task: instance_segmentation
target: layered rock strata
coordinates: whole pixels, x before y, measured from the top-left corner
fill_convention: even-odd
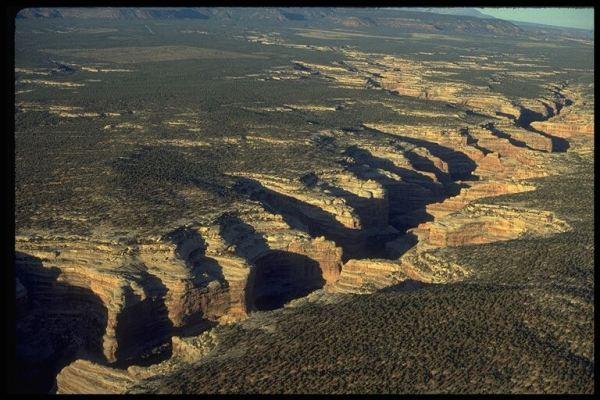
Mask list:
[[[351,135],[331,135],[342,142],[338,169],[308,173],[295,179],[261,174],[238,173],[234,190],[245,199],[236,212],[225,212],[208,225],[189,225],[163,235],[126,241],[75,237],[17,237],[16,282],[20,329],[24,334],[22,365],[61,370],[56,380],[59,393],[121,393],[140,379],[170,371],[177,366],[198,361],[212,348],[206,332],[195,337],[215,324],[240,321],[254,311],[272,310],[321,288],[324,292],[369,293],[402,282],[446,283],[463,279],[471,273],[464,267],[439,258],[433,251],[440,247],[474,245],[514,239],[527,235],[546,235],[571,229],[566,223],[547,211],[471,203],[482,198],[536,189],[534,184],[521,181],[561,172],[562,165],[553,153],[568,140],[570,151],[589,151],[593,146],[593,106],[578,86],[550,85],[548,95],[538,100],[524,99],[510,100],[485,88],[455,81],[441,82],[437,79],[474,66],[506,72],[506,66],[491,59],[474,65],[472,61],[444,62],[422,62],[384,55],[370,55],[346,49],[347,62],[330,65],[296,62],[288,77],[319,77],[346,88],[388,90],[394,94],[443,103],[485,119],[486,123],[444,127],[432,124],[397,124],[367,121]],[[274,111],[333,112],[335,107],[284,104]],[[38,336],[32,336],[38,320],[46,323]],[[72,109],[54,109],[59,115]]]
[[[224,216],[209,227],[183,228],[162,237],[128,244],[117,242],[85,240],[81,238],[17,238],[17,274],[32,304],[26,314],[35,315],[42,313],[52,320],[49,330],[59,329],[67,313],[75,318],[90,319],[90,324],[72,327],[71,335],[81,341],[81,345],[70,349],[62,348],[55,351],[78,355],[118,366],[148,363],[168,356],[172,350],[170,340],[173,335],[193,335],[219,322],[229,322],[245,318],[250,310],[257,308],[261,298],[275,296],[278,301],[287,301],[336,281],[340,272],[342,251],[332,242],[321,237],[314,239],[307,234],[293,229],[281,217],[256,206],[244,217]],[[275,266],[282,266],[277,272],[280,276],[274,280],[271,276]],[[280,285],[280,293],[271,293],[271,284]],[[28,343],[27,347],[40,348],[45,344]],[[20,323],[26,328],[25,320]]]
[[[141,379],[156,375],[163,375],[183,365],[192,363],[199,360],[214,349],[217,343],[217,338],[210,331],[193,338],[182,338],[175,336],[171,339],[173,352],[170,359],[148,367],[141,367],[131,366],[126,369],[118,369],[85,360],[76,360],[61,371],[57,377],[57,394],[122,394],[135,383]]]
[[[435,283],[443,283],[465,278],[471,273],[461,266],[438,259],[432,251],[439,247],[474,245],[514,239],[527,235],[540,236],[562,232],[572,228],[550,212],[513,207],[477,204],[471,204],[474,200],[506,194],[535,190],[535,185],[521,181],[525,179],[547,176],[561,171],[563,167],[548,154],[554,150],[552,138],[506,123],[499,124],[505,131],[500,134],[492,131],[496,126],[469,127],[460,132],[445,132],[441,135],[431,128],[401,127],[383,124],[369,124],[368,128],[402,137],[425,138],[465,155],[477,165],[470,171],[478,180],[461,180],[459,192],[438,201],[430,202],[424,206],[425,217],[418,226],[407,230],[407,234],[385,244],[389,260],[369,259],[351,260],[344,264],[341,275],[333,290],[345,293],[368,293],[396,283],[413,280]],[[562,100],[544,108],[548,118],[567,109],[571,110],[586,106]],[[446,150],[447,165],[460,164],[460,159],[452,160]],[[464,174],[468,171],[463,167],[457,171]],[[570,97],[577,97],[571,92]]]
[[[458,212],[428,224],[424,224],[415,231],[422,246],[444,247],[459,246],[471,244],[481,244],[514,239],[527,234],[537,236],[567,231],[571,228],[567,223],[555,217],[552,213],[543,211],[504,206],[477,204],[469,204]]]

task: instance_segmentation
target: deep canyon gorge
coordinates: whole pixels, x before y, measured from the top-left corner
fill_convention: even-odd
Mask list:
[[[64,221],[43,229],[40,217],[25,219],[18,208],[15,244],[17,323],[17,366],[21,386],[40,392],[73,393],[126,393],[137,385],[175,372],[202,360],[220,341],[214,327],[238,324],[303,301],[320,305],[347,296],[369,295],[398,285],[414,292],[427,285],[450,285],[467,280],[475,273],[470,266],[439,255],[441,250],[548,237],[573,230],[573,224],[545,208],[485,202],[492,197],[537,191],[540,179],[572,173],[573,159],[590,159],[594,146],[594,86],[553,74],[539,59],[523,60],[534,65],[525,72],[509,68],[522,61],[489,53],[436,60],[355,48],[329,45],[310,47],[272,34],[242,31],[235,39],[271,52],[273,48],[297,51],[287,63],[259,68],[257,73],[231,77],[227,82],[250,79],[267,84],[316,82],[341,91],[375,93],[364,99],[349,95],[322,102],[312,99],[263,105],[245,101],[237,112],[257,119],[240,134],[212,138],[153,133],[152,125],[190,132],[203,129],[215,112],[167,113],[156,123],[156,112],[139,107],[130,112],[71,103],[66,96],[49,102],[17,95],[15,112],[25,119],[41,113],[52,121],[47,131],[69,132],[71,121],[82,121],[104,147],[139,146],[110,164],[90,157],[89,165],[102,165],[93,174],[110,177],[149,164],[153,146],[169,146],[170,151],[206,150],[209,158],[230,157],[227,165],[214,173],[224,183],[220,186],[193,173],[163,186],[188,201],[180,215],[161,223],[142,222],[131,231],[115,222],[122,208],[148,222],[153,209],[118,201],[102,203],[97,221],[51,208],[27,209],[27,215],[60,214]],[[67,84],[72,77],[104,74],[94,64],[69,50],[49,49],[53,57],[74,58],[58,73],[47,67],[18,66],[17,80],[23,87],[63,92],[92,90]],[[459,78],[472,69],[490,72],[492,80],[542,78],[538,95],[517,97],[490,91],[490,87]],[[225,142],[228,149],[262,149],[276,168],[241,162],[221,149]],[[375,115],[351,119],[344,113],[377,108],[416,120],[399,121]],[[17,138],[17,168],[25,168],[24,160],[36,146]],[[113,74],[138,74],[120,71],[153,64],[135,59],[127,64],[108,62]],[[267,133],[278,118],[302,121],[305,130],[275,126],[281,133]],[[302,61],[307,52],[333,54],[344,61]],[[62,88],[22,78],[44,75],[57,76]],[[70,175],[70,166],[51,170],[40,180]],[[343,114],[332,126],[319,121],[321,115]],[[111,187],[97,197],[111,198],[127,191]],[[156,181],[141,173],[135,184],[151,187]],[[186,62],[196,57],[184,49],[170,49]],[[17,200],[23,199],[34,183],[17,187]],[[189,153],[182,152],[173,168],[183,170]],[[81,223],[88,230],[81,234],[69,226]],[[208,161],[199,166],[213,173]],[[396,101],[416,102],[410,108]],[[71,189],[72,201],[77,201],[78,192]],[[196,200],[210,210],[195,208]],[[311,157],[323,160],[311,167]],[[296,149],[292,155],[278,149]],[[80,85],[95,85],[89,78]],[[299,33],[316,33],[297,27]],[[46,140],[39,135],[26,140]]]

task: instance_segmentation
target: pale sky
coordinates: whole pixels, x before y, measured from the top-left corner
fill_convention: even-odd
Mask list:
[[[560,7],[538,8],[520,7],[518,8],[477,8],[479,11],[497,18],[516,21],[536,23],[557,26],[590,29],[594,29],[594,8],[572,8]]]

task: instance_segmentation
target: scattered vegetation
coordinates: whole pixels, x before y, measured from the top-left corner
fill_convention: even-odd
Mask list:
[[[542,179],[539,190],[493,199],[504,202],[526,201],[531,207],[540,204],[575,223],[575,231],[554,236],[442,250],[445,255],[476,270],[474,277],[462,283],[426,286],[410,292],[391,287],[373,295],[351,296],[336,304],[311,303],[274,312],[257,325],[276,326],[268,332],[236,325],[219,327],[220,346],[213,355],[192,367],[187,367],[172,375],[150,379],[133,388],[132,392],[179,393],[559,393],[592,393],[594,377],[593,339],[593,184],[590,161],[572,175]]]
[[[246,41],[247,28],[231,25],[223,26],[211,19],[155,21],[57,20],[18,20],[15,38],[15,65],[47,76],[17,72],[15,125],[16,233],[43,232],[89,235],[104,227],[106,232],[165,233],[190,221],[197,221],[236,207],[239,197],[231,188],[237,173],[265,173],[295,179],[309,172],[337,168],[344,148],[322,132],[335,131],[351,135],[367,135],[360,125],[375,122],[461,126],[455,115],[463,111],[427,101],[396,96],[381,90],[339,88],[325,79],[259,80],[269,69],[290,67],[294,60],[324,64],[343,61],[342,53],[263,45]],[[413,291],[391,288],[369,296],[346,296],[335,304],[310,303],[256,316],[274,327],[269,333],[246,324],[218,326],[219,347],[204,361],[171,374],[141,382],[132,392],[241,393],[448,393],[556,393],[593,391],[593,179],[591,160],[566,160],[581,165],[573,174],[540,180],[540,190],[492,199],[485,202],[517,202],[555,212],[575,229],[555,236],[441,250],[444,257],[476,271],[467,282],[430,286]],[[526,57],[541,60],[559,73],[550,79],[562,80],[566,74],[587,84],[593,74],[593,47],[559,41],[552,47],[498,37],[481,40],[474,35],[458,35],[451,41],[421,34],[416,41],[390,27],[380,26],[345,39],[324,35],[317,39],[298,35],[298,30],[279,28],[282,39],[299,44],[316,43],[320,46],[351,46],[361,51],[446,62],[467,55],[499,55],[513,61]],[[499,83],[489,84],[494,70],[457,74],[453,78],[511,97],[538,97],[545,82],[527,78],[499,78]],[[287,104],[305,104],[335,107],[333,112],[298,111],[264,111]],[[59,117],[49,106],[70,106],[99,116]],[[410,110],[449,113],[447,117],[412,116]],[[94,72],[81,67],[127,68],[132,72]],[[82,85],[60,87],[35,84],[35,79]],[[253,55],[228,60],[214,55],[226,49],[230,55]],[[171,46],[168,54],[157,55],[148,48]],[[303,27],[303,19],[290,12],[286,17]],[[208,31],[203,35],[181,34],[184,29]],[[480,122],[481,116],[465,115],[463,121]],[[25,110],[25,104],[39,105],[39,110]],[[72,66],[56,70],[56,61]],[[531,71],[526,67],[510,67],[517,71]]]

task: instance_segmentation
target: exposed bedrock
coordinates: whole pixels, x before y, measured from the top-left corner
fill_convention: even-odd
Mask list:
[[[323,278],[319,263],[305,255],[283,251],[272,251],[254,260],[254,265],[249,276],[246,288],[246,305],[249,310],[270,310],[282,307],[286,303],[294,299],[305,296],[311,292],[324,286],[325,282]]]
[[[527,122],[535,130],[541,131],[559,138],[572,140],[578,137],[589,137],[594,135],[594,126],[593,122],[594,108],[593,102],[587,101],[577,89],[562,88],[556,92],[557,96],[562,96],[562,107],[558,108],[556,112],[548,118],[542,119],[537,118]]]
[[[496,180],[511,179],[526,179],[547,176],[555,171],[547,166],[548,161],[543,152],[535,151],[525,147],[514,146],[507,138],[494,135],[487,129],[483,128],[471,127],[469,130],[469,134],[476,139],[479,145],[491,151],[477,159],[477,168],[475,172],[481,179],[492,179]]]
[[[211,305],[222,291],[221,284],[201,284],[192,275],[180,280],[173,277],[164,281],[152,274],[137,255],[138,249],[116,243],[76,240],[72,239],[18,240],[17,246],[16,271],[20,281],[26,289],[29,307],[19,322],[18,368],[23,370],[24,379],[34,381],[30,386],[28,382],[19,382],[19,386],[29,391],[34,383],[37,392],[49,391],[60,368],[78,357],[121,367],[134,364],[147,365],[168,358],[171,352],[170,337],[181,329],[195,327],[193,331],[180,331],[184,334],[198,333],[199,322],[204,322],[203,329],[210,325]],[[171,283],[177,281],[181,285],[194,280],[198,286],[186,291]],[[193,293],[196,289],[211,301],[204,301]],[[171,270],[178,271],[172,265]]]
[[[486,94],[478,92],[480,93],[474,93],[467,95],[467,99],[459,102],[459,103],[483,114],[505,116],[514,119],[518,118],[520,112],[519,108],[507,99],[495,94]]]
[[[342,293],[352,293],[365,294],[380,290],[390,286],[408,282],[415,283],[445,283],[462,280],[469,275],[470,271],[459,265],[440,258],[426,250],[430,249],[419,246],[415,235],[410,233],[388,243],[391,257],[400,257],[395,259],[373,259],[351,260],[344,264],[340,277],[333,290]]]
[[[432,220],[433,216],[427,212],[427,205],[441,201],[447,197],[447,193],[433,190],[414,183],[404,183],[400,182],[389,186],[390,204],[390,224],[403,233],[425,221]]]
[[[345,86],[352,87],[360,86],[370,88],[382,89],[398,95],[443,102],[455,107],[467,108],[467,113],[508,121],[512,124],[506,130],[499,127],[497,132],[505,135],[517,146],[528,146],[537,150],[561,152],[567,151],[569,143],[560,136],[543,129],[543,125],[538,124],[536,129],[536,121],[543,121],[558,115],[564,108],[573,104],[576,100],[577,93],[567,86],[567,82],[546,85],[547,93],[541,99],[522,99],[512,100],[498,93],[489,93],[489,86],[479,86],[469,85],[463,82],[431,80],[431,73],[439,68],[456,68],[456,64],[440,62],[418,61],[386,55],[374,61],[372,57],[358,51],[346,50],[345,54],[349,60],[334,67],[325,65],[309,64],[309,70],[316,72]],[[472,68],[472,65],[462,64],[466,68]],[[562,129],[568,134],[569,130],[566,126]],[[531,133],[526,135],[521,129]]]
[[[114,360],[116,314],[123,301],[121,297],[122,291],[120,276],[107,274],[102,268],[104,263],[113,255],[111,251],[103,248],[96,248],[71,242],[67,244],[69,250],[64,249],[59,243],[53,242],[43,244],[39,242],[21,243],[17,239],[17,254],[15,259],[16,273],[20,280],[27,290],[29,302],[34,305],[40,302],[52,300],[54,291],[58,288],[63,292],[82,290],[86,290],[94,296],[106,309],[106,316],[100,340],[102,352],[107,359]],[[56,308],[48,308],[46,314],[61,313],[65,311],[58,306],[63,303],[56,301]],[[90,260],[98,256],[98,266],[102,265],[100,268],[85,268]],[[72,264],[78,261],[83,267],[77,268]]]
[[[294,253],[308,257],[318,262],[320,271],[320,275],[324,281],[325,285],[330,285],[337,281],[341,270],[342,262],[342,249],[336,246],[333,241],[327,240],[323,237],[319,237],[310,241],[298,241],[290,243],[287,248],[289,252]]]
[[[114,356],[118,365],[138,364],[143,365],[154,363],[157,359],[168,358],[171,350],[168,341],[174,324],[168,317],[169,311],[165,303],[167,288],[159,279],[149,274],[142,272],[138,283],[142,289],[137,291],[130,287],[125,287],[123,292],[124,298],[124,306],[116,317],[115,336],[117,348]]]
[[[552,139],[541,134],[507,123],[489,123],[484,127],[487,129],[494,135],[500,138],[507,139],[513,146],[520,147],[524,147],[536,151],[542,151],[549,152],[554,151],[554,147]]]
[[[78,359],[62,369],[56,378],[57,384],[57,394],[120,394],[125,392],[129,385],[133,384],[135,378],[126,370],[113,368],[86,360]]]
[[[196,335],[218,322],[235,321],[246,317],[249,311],[277,308],[288,301],[335,282],[340,275],[342,250],[332,242],[321,237],[315,238],[291,228],[281,216],[263,210],[248,217],[255,226],[236,218],[222,218],[214,226],[196,229],[182,228],[160,238],[127,245],[109,242],[96,242],[70,238],[18,240],[17,274],[23,286],[21,299],[35,306],[25,310],[21,326],[22,345],[19,349],[21,364],[36,381],[43,382],[41,391],[49,391],[54,376],[62,366],[76,358],[88,358],[122,368],[132,365],[149,365],[170,358],[172,351],[170,338],[174,335]],[[43,328],[36,328],[37,321],[48,321]],[[36,375],[46,373],[45,380]],[[38,373],[33,367],[41,365]],[[77,324],[68,321],[87,321]]]
[[[457,82],[432,82],[427,76],[434,63],[420,62],[392,57],[384,57],[378,67],[383,68],[383,73],[377,74],[378,86],[384,89],[400,95],[444,102],[451,105],[467,108],[467,113],[483,115],[511,122],[502,127],[498,126],[496,132],[509,138],[514,145],[533,148],[538,150],[562,152],[568,150],[569,144],[559,135],[555,135],[542,128],[543,125],[534,125],[535,121],[544,121],[559,114],[564,108],[573,104],[572,92],[566,87],[566,83],[547,85],[547,95],[539,99],[520,99],[513,101],[497,93],[489,93],[488,88],[469,85]],[[369,68],[365,69],[365,63],[355,63],[363,73],[367,73]],[[361,57],[357,54],[348,54],[352,57]]]
[[[461,147],[467,147],[467,138],[462,136],[459,132],[455,132],[455,138],[444,138],[448,133],[440,131],[439,127],[423,127],[419,128],[411,126],[406,126],[387,124],[365,124],[364,126],[372,133],[396,142],[402,147],[412,146],[421,148],[427,151],[426,155],[431,155],[439,160],[437,164],[426,156],[425,160],[421,154],[421,161],[429,160],[429,166],[425,169],[419,169],[422,172],[428,172],[432,165],[437,168],[437,172],[436,176],[440,176],[440,171],[446,172],[450,180],[464,180],[472,178],[472,174],[476,167],[475,161],[465,153]],[[418,162],[414,169],[418,169]],[[416,161],[413,155],[413,163]]]
[[[382,207],[381,212],[387,212],[389,224],[395,228],[400,234],[428,218],[425,213],[425,205],[432,202],[441,201],[448,193],[444,183],[438,181],[438,176],[443,176],[444,182],[449,183],[446,174],[435,166],[434,162],[425,162],[422,155],[417,159],[406,155],[405,148],[393,147],[370,146],[368,150],[354,145],[345,150],[346,159],[343,163],[346,169],[362,179],[369,179],[378,182],[387,192],[387,207]],[[379,243],[391,240],[398,235],[394,235]],[[409,151],[414,155],[415,147]],[[446,167],[445,163],[442,167]]]
[[[333,283],[338,278],[341,264],[342,250],[334,242],[323,237],[313,238],[304,232],[291,228],[286,222],[282,215],[269,213],[265,209],[253,214],[238,215],[234,214],[223,214],[218,221],[218,229],[209,228],[206,232],[209,241],[208,254],[217,254],[221,259],[227,255],[238,257],[244,260],[251,269],[256,261],[273,252],[282,252],[307,256],[316,261],[319,265],[320,273],[327,284]]]
[[[371,179],[360,179],[345,170],[338,170],[320,174],[315,183],[316,188],[328,195],[343,199],[356,213],[360,221],[360,226],[364,229],[376,228],[383,229],[388,225],[388,204],[387,193],[384,187],[378,181]]]
[[[125,392],[129,386],[133,384],[135,379],[127,370],[108,367],[104,365],[86,360],[78,359],[62,369],[56,378],[57,384],[57,394],[121,394]]]
[[[412,278],[407,275],[398,262],[392,260],[376,259],[369,259],[359,260],[353,259],[344,264],[340,278],[334,287],[335,292],[344,293],[370,293],[374,291],[394,284],[400,281]]]
[[[426,248],[415,246],[401,257],[398,261],[403,272],[406,276],[414,277],[410,280],[427,283],[449,283],[463,280],[471,274],[471,271],[460,265],[438,256]],[[405,281],[400,273],[399,278],[395,279],[396,283],[401,283]]]
[[[206,324],[207,320],[213,321],[227,313],[229,301],[228,283],[217,260],[205,254],[207,245],[197,230],[192,228],[182,228],[168,234],[159,242],[152,243],[146,242],[141,243],[136,247],[137,257],[146,267],[149,273],[156,277],[166,289],[162,295],[168,314],[168,318],[176,329],[182,333],[195,327],[202,329]]]
[[[522,183],[514,181],[506,181],[490,180],[488,181],[479,181],[469,182],[467,186],[461,189],[459,194],[455,196],[446,198],[441,202],[429,204],[426,207],[427,213],[433,216],[436,220],[441,218],[446,215],[460,210],[476,199],[520,192],[535,190],[535,186],[531,184]]]
[[[101,299],[89,289],[67,283],[58,268],[45,268],[39,258],[16,251],[16,261],[21,267],[17,269],[17,276],[22,288],[17,293],[27,293],[26,299],[21,298],[20,308],[16,323],[17,338],[16,363],[15,368],[19,379],[16,385],[18,390],[26,392],[48,392],[54,384],[54,378],[63,366],[77,358],[88,358],[99,361],[103,360],[103,335],[107,324],[108,312]]]
[[[409,126],[378,123],[366,124],[341,147],[339,164],[330,170],[305,174],[297,180],[268,175],[242,174],[233,189],[246,196],[235,212],[224,213],[208,226],[186,226],[159,237],[147,237],[126,243],[83,238],[17,238],[16,283],[19,312],[19,360],[24,387],[39,382],[44,391],[52,386],[55,374],[62,368],[58,379],[58,392],[121,392],[141,377],[163,373],[177,363],[197,361],[205,351],[188,340],[216,324],[242,320],[254,311],[272,310],[323,287],[324,292],[367,293],[406,281],[442,283],[464,279],[471,271],[437,257],[433,251],[440,247],[470,245],[515,239],[527,235],[546,235],[571,229],[549,212],[502,206],[472,205],[475,199],[536,189],[518,180],[546,176],[560,170],[550,152],[557,151],[556,140],[543,132],[573,141],[590,140],[592,109],[576,103],[543,101],[520,105],[483,98],[463,103],[475,110],[501,116],[482,126],[443,130],[435,126]],[[543,123],[534,121],[540,117],[551,118]]]
[[[527,103],[521,105],[519,117],[516,121],[516,125],[531,133],[530,137],[541,137],[546,138],[549,142],[549,151],[558,152],[564,152],[568,150],[570,146],[568,141],[559,135],[555,135],[548,131],[543,129],[538,125],[533,125],[539,121],[546,121],[555,117],[570,108],[573,103],[573,101],[565,96],[565,93],[570,93],[563,87],[558,87],[553,90],[553,98],[545,102],[540,100],[537,102],[542,104],[544,108],[542,111],[539,107],[531,106],[531,102]]]
[[[198,336],[186,338],[172,336],[171,341],[172,355],[170,359],[161,362],[147,367],[131,366],[126,369],[120,369],[80,359],[73,362],[62,369],[56,378],[57,384],[57,394],[119,394],[127,392],[137,381],[148,377],[166,374],[183,365],[197,361],[214,349],[217,343],[217,339],[210,330]]]
[[[543,131],[562,138],[570,138],[575,135],[582,134],[593,136],[594,132],[594,124],[589,123],[589,119],[582,118],[573,113],[569,117],[563,116],[560,118],[554,118],[550,120],[541,122],[534,122],[530,125],[535,129]]]
[[[567,223],[555,217],[553,213],[544,211],[496,205],[470,204],[458,212],[447,215],[446,217],[432,223],[424,224],[415,231],[421,244],[429,246],[440,247],[458,246],[470,244],[481,244],[514,239],[527,234],[539,236],[566,231],[571,228]]]
[[[386,124],[369,124],[368,127],[396,136],[415,137],[419,140],[436,141],[442,146],[453,151],[447,150],[439,155],[445,158],[444,163],[452,166],[453,170],[463,174],[455,178],[466,178],[471,181],[473,175],[481,179],[503,179],[515,178],[522,179],[537,176],[544,176],[548,174],[540,161],[542,156],[528,149],[516,147],[505,138],[500,138],[494,135],[486,129],[471,126],[457,130],[450,130],[440,131],[438,127],[418,126],[406,126]],[[420,170],[420,175],[427,175],[426,171]]]
[[[299,231],[292,230],[284,221],[283,216],[263,212],[259,214],[243,216],[249,221],[243,220],[241,216],[234,214],[224,214],[219,219],[219,234],[208,235],[215,240],[209,247],[209,252],[232,253],[246,262],[248,271],[242,283],[243,287],[239,293],[242,297],[236,300],[232,293],[231,300],[242,302],[245,312],[278,308],[290,300],[307,295],[312,291],[333,283],[338,279],[341,267],[342,250],[333,242],[322,237],[313,238]]]
[[[386,244],[389,260],[369,259],[351,260],[344,264],[340,278],[334,288],[337,292],[368,293],[408,280],[431,283],[445,283],[463,279],[470,274],[468,270],[457,264],[441,259],[431,252],[434,248],[481,244],[516,239],[527,235],[540,236],[563,232],[571,229],[567,223],[555,217],[552,213],[543,211],[504,206],[476,204],[469,204],[454,212],[446,210],[433,221],[420,224],[417,228],[411,229],[408,234]]]
[[[594,125],[590,121],[590,115],[594,110],[582,111],[579,112],[570,110],[562,113],[558,116],[545,121],[535,121],[531,123],[532,127],[538,130],[543,131],[561,138],[571,138],[578,135],[586,135],[593,136],[594,132]]]
[[[552,89],[548,88],[550,92],[549,96],[541,99],[521,99],[518,105],[520,108],[520,114],[518,118],[519,122],[525,124],[532,122],[532,120],[527,121],[528,115],[523,115],[523,110],[526,110],[534,115],[536,120],[548,119],[558,114],[564,106],[571,104],[571,101],[567,99],[555,88],[553,93]]]
[[[312,238],[307,234],[290,227],[281,215],[271,213],[257,206],[242,214],[232,213],[223,214],[213,225],[196,229],[181,229],[165,236],[167,242],[154,244],[151,251],[140,244],[135,251],[145,262],[158,265],[159,261],[163,262],[163,274],[168,271],[176,277],[174,265],[183,265],[193,270],[198,283],[202,275],[209,282],[209,286],[222,279],[226,282],[228,305],[222,309],[220,299],[213,303],[209,292],[194,303],[205,319],[215,318],[222,322],[238,320],[246,317],[249,312],[278,308],[288,301],[304,296],[314,290],[332,285],[340,276],[342,251],[333,242],[322,237]],[[121,393],[134,382],[144,377],[159,374],[185,362],[192,362],[202,356],[203,352],[197,349],[198,343],[192,344],[187,342],[209,335],[211,330],[195,338],[180,338],[175,336],[186,329],[172,330],[171,335],[162,346],[170,350],[135,365],[150,365],[146,367],[129,366],[127,370],[114,368],[119,362],[111,366],[79,360],[64,368],[57,378],[59,393]],[[145,306],[137,299],[138,308],[121,311],[122,318],[127,320],[145,307],[155,307],[154,314],[172,316],[161,321],[179,322],[183,328],[197,310],[184,307],[181,301],[177,308],[161,307],[151,302]],[[150,279],[146,285],[148,294],[164,298],[166,304],[178,304],[164,290],[169,277],[165,275],[159,283]],[[134,331],[141,335],[137,327],[151,324],[141,317],[137,323],[133,321]],[[160,332],[161,326],[156,326],[152,329]],[[133,333],[127,340],[135,340]],[[124,339],[117,335],[120,344]],[[118,326],[128,327],[127,322]],[[178,263],[168,257],[176,257]]]
[[[387,201],[384,197],[370,203],[366,209],[360,209],[361,204],[367,204],[362,200],[349,194],[347,190],[343,193],[343,189],[336,189],[330,184],[320,184],[311,189],[293,182],[281,180],[277,181],[263,177],[255,177],[258,179],[239,178],[236,189],[253,200],[259,202],[266,209],[273,213],[281,215],[287,224],[297,230],[308,233],[313,238],[324,236],[343,249],[343,257],[346,259],[360,256],[367,252],[370,238],[381,234],[382,227],[377,225],[383,222],[387,228]],[[379,215],[375,220],[368,220],[368,215]],[[370,190],[370,196],[375,194]],[[384,191],[379,189],[383,196]],[[361,214],[365,219],[361,220]],[[354,204],[355,208],[349,204]]]
[[[390,202],[390,223],[397,227],[401,224],[408,233],[385,243],[387,260],[375,259],[348,260],[333,290],[341,292],[366,293],[403,281],[442,283],[463,279],[471,273],[463,267],[440,259],[431,251],[441,247],[471,245],[516,239],[525,236],[541,236],[563,232],[572,228],[550,212],[505,206],[470,204],[476,199],[526,191],[535,190],[535,185],[518,181],[560,172],[563,166],[546,153],[564,151],[550,135],[530,129],[528,125],[532,120],[527,108],[521,106],[511,119],[518,124],[527,124],[527,128],[504,122],[493,122],[481,129],[471,126],[457,132],[447,131],[443,134],[427,129],[406,129],[402,126],[371,124],[369,128],[395,136],[405,143],[416,144],[418,140],[437,141],[445,150],[430,146],[425,158],[432,160],[436,156],[447,164],[434,164],[440,170],[451,171],[453,162],[463,166],[462,170],[469,175],[448,174],[451,179],[464,178],[452,185],[444,184],[445,193],[438,192],[439,198],[425,194],[424,176],[427,171],[433,173],[434,180],[438,185],[442,181],[429,164],[413,157],[411,164],[412,170],[421,174],[421,178],[409,192],[412,197],[406,198],[403,190],[395,190],[390,181],[382,182],[388,191]],[[573,102],[542,102],[530,105],[540,112],[536,118],[549,118],[560,112],[564,116],[578,111],[580,104],[573,108]],[[359,164],[368,164],[366,154],[354,151],[353,158],[362,160]],[[370,167],[380,171],[385,170],[385,163],[371,161]],[[476,167],[463,168],[470,163],[460,162],[457,151]],[[465,180],[472,172],[480,180]],[[396,208],[405,210],[396,215]],[[405,137],[413,138],[412,142]]]

